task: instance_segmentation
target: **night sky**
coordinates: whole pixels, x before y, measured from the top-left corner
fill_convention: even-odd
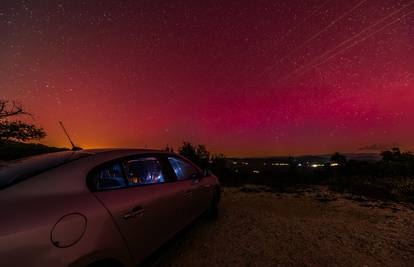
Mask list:
[[[34,123],[45,128],[49,136],[41,142],[56,146],[68,146],[68,142],[57,121],[62,120],[77,145],[87,148],[98,147],[138,147],[161,148],[168,144],[176,147],[185,140],[204,144],[213,152],[222,152],[229,156],[289,155],[331,153],[336,151],[356,152],[396,145],[406,149],[414,149],[414,1],[375,0],[269,1],[60,1],[16,1],[0,1],[0,98],[19,101],[34,115]]]

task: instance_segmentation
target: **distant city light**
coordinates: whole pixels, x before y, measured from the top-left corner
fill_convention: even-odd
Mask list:
[[[323,167],[325,165],[323,164],[311,164],[310,166],[313,168]]]
[[[258,170],[253,170],[253,173],[257,174],[261,172]]]
[[[335,166],[339,166],[339,163],[331,163],[330,166],[333,167]]]
[[[272,163],[272,166],[289,166],[289,163]]]

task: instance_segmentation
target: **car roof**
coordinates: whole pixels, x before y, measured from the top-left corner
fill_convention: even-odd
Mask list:
[[[113,153],[118,155],[123,154],[128,155],[132,154],[151,153],[168,153],[167,151],[147,149],[112,148],[105,149],[91,149],[72,151],[64,151],[44,154],[28,157],[7,162],[2,162],[0,166],[0,189],[4,188],[41,173],[74,161],[82,158],[105,154],[109,154]]]
[[[112,152],[117,152],[122,151],[127,152],[146,153],[162,153],[167,151],[162,150],[150,149],[132,148],[101,148],[99,149],[89,149],[77,150],[79,151],[96,154]]]

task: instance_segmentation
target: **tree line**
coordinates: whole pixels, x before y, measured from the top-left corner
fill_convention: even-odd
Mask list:
[[[257,184],[269,186],[275,190],[284,190],[289,187],[307,185],[329,185],[333,190],[369,195],[382,198],[414,201],[414,156],[411,152],[401,151],[398,147],[381,152],[381,160],[374,162],[355,160],[348,160],[343,154],[335,153],[331,156],[330,161],[320,168],[301,168],[294,157],[289,157],[287,161],[287,168],[268,168],[258,172],[253,172],[252,167],[245,166],[239,169],[235,169],[227,158],[222,154],[213,154],[208,151],[205,145],[194,145],[189,142],[183,142],[176,152],[189,159],[203,169],[208,169],[218,176],[221,183],[228,186],[238,186],[246,184]],[[33,124],[22,121],[21,118],[33,116],[23,108],[21,104],[5,100],[0,100],[0,160],[9,160],[38,154],[64,150],[37,144],[28,144],[27,141],[40,140],[46,136],[44,129]],[[174,153],[173,148],[167,145],[165,149]]]
[[[268,167],[258,172],[250,165],[246,165],[235,168],[231,160],[226,158],[223,154],[217,154],[211,155],[204,145],[194,145],[185,141],[178,149],[178,153],[188,158],[202,168],[211,170],[219,179],[223,186],[243,186],[247,184],[252,184],[268,186],[271,190],[280,192],[294,188],[312,185],[324,185],[336,191],[382,199],[389,200],[414,202],[414,155],[410,152],[401,150],[397,147],[381,152],[381,159],[375,162],[349,159],[344,155],[337,152],[331,156],[329,162],[318,168],[304,167],[299,167],[298,161],[293,157],[287,158],[288,166],[280,167]],[[174,152],[173,147],[167,146],[166,150]]]

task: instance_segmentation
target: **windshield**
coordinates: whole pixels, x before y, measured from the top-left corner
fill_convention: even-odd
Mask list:
[[[61,152],[51,153],[35,156],[25,158],[16,160],[9,162],[0,164],[0,189],[4,188],[41,173],[51,169],[62,165],[75,160],[94,154],[94,153],[82,151],[63,151]]]

